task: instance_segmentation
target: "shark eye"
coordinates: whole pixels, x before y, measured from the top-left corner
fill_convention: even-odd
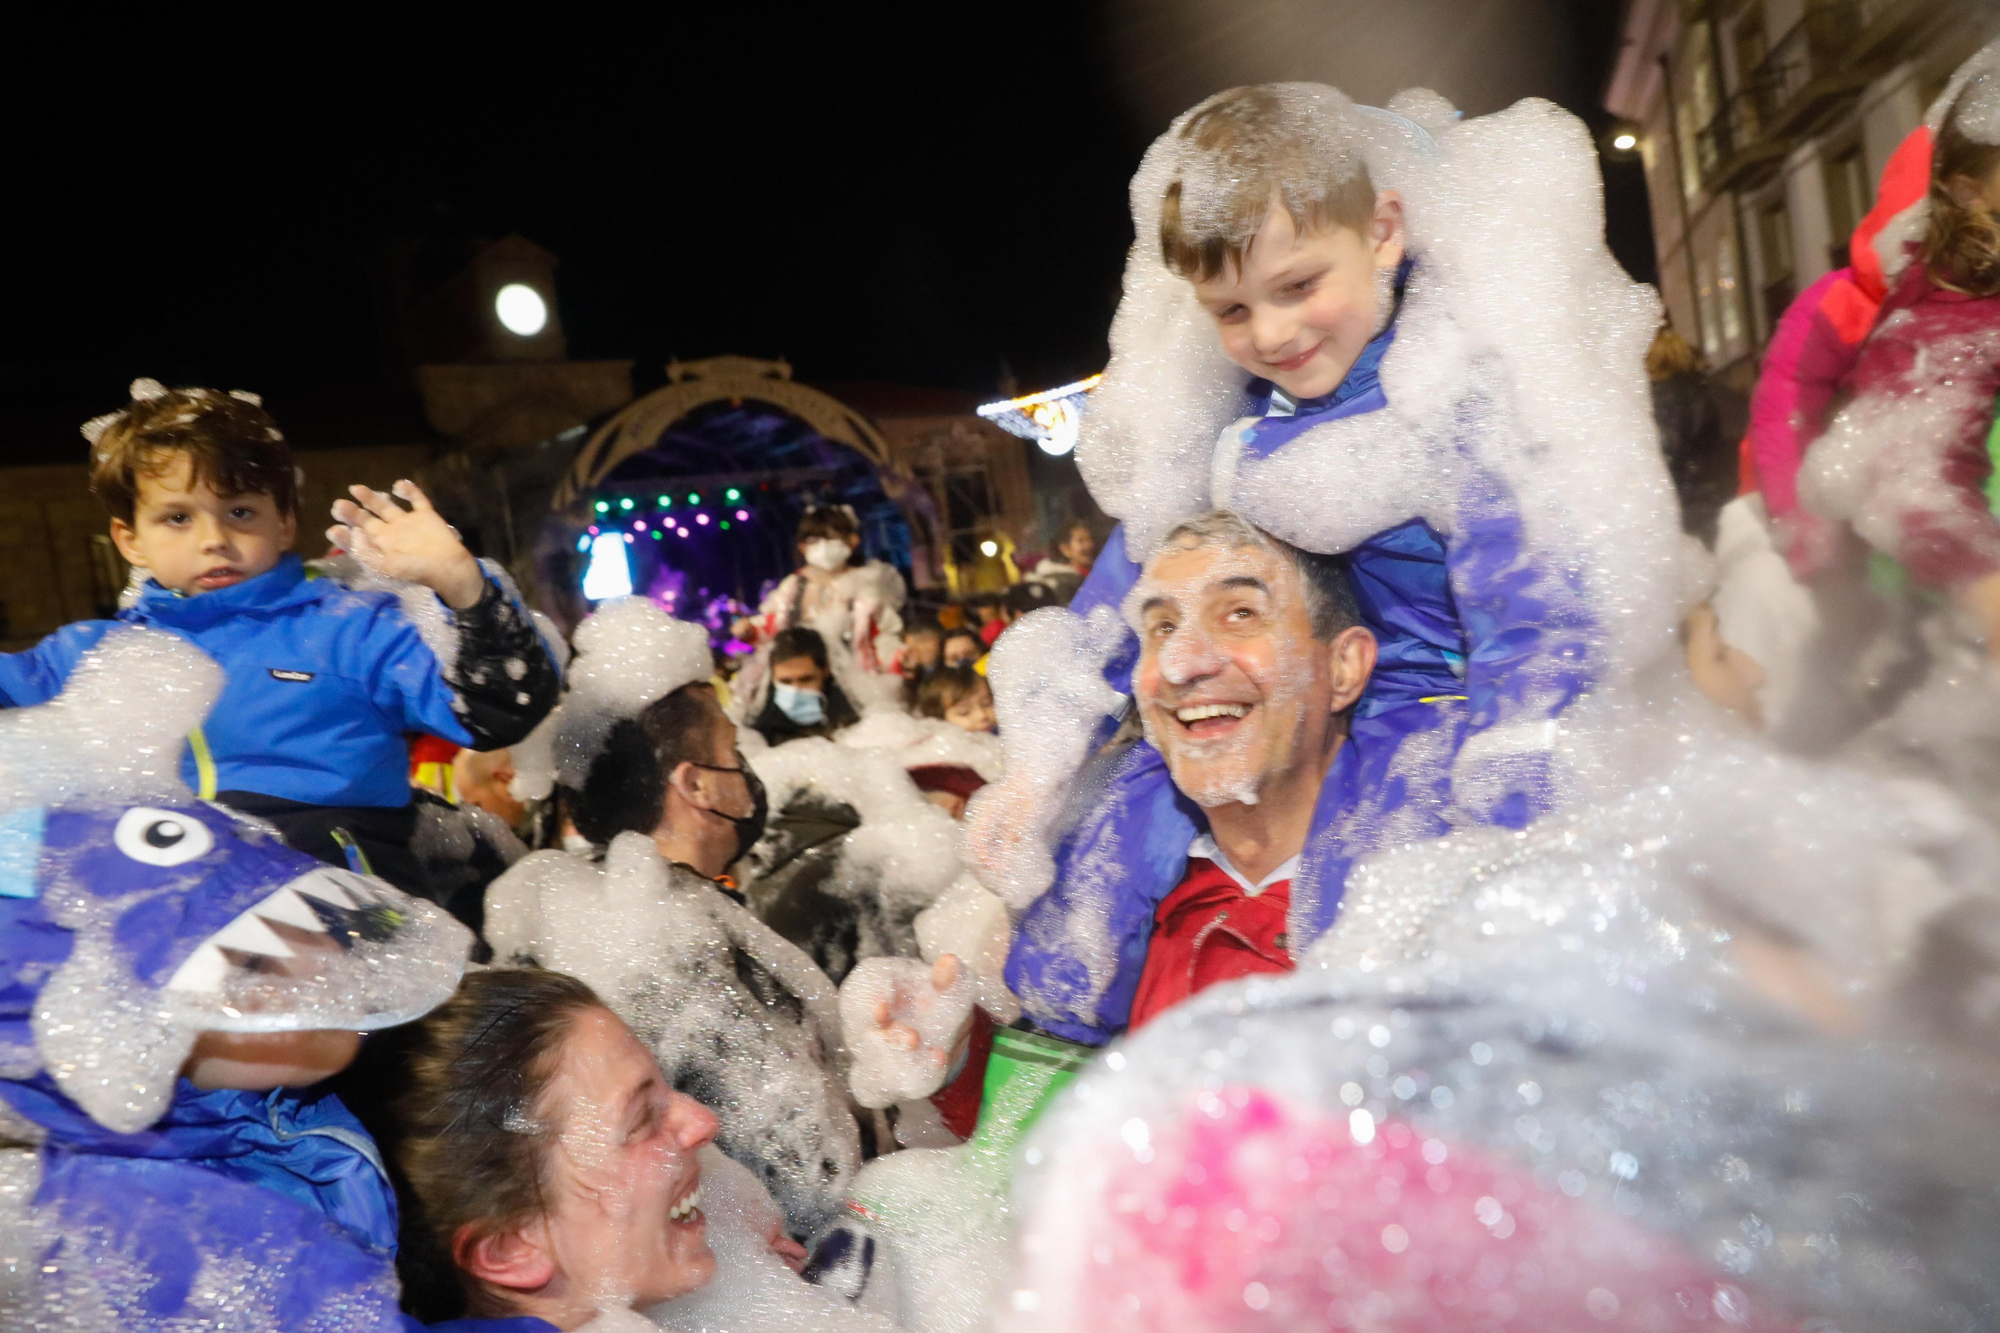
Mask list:
[[[207,826],[191,816],[171,811],[137,806],[124,812],[115,829],[114,840],[119,850],[131,859],[154,866],[176,866],[195,859],[212,849],[213,837]]]

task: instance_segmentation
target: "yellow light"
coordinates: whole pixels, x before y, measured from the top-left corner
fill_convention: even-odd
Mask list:
[[[999,552],[998,542],[988,539],[981,541],[979,549],[984,556],[990,558],[997,556]]]
[[[1614,148],[1620,151],[1629,151],[1637,146],[1638,141],[1635,135],[1627,131],[1616,135],[1612,142]]]

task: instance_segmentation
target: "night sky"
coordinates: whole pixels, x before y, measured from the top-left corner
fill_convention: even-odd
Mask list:
[[[75,421],[119,404],[131,375],[263,390],[303,444],[411,433],[408,383],[383,342],[379,276],[399,264],[420,284],[460,264],[476,240],[518,231],[559,255],[558,296],[573,358],[786,356],[809,382],[876,380],[993,393],[1010,372],[1025,391],[1099,369],[1130,231],[1125,185],[1145,146],[1177,111],[1221,86],[1273,78],[1322,78],[1367,101],[1424,82],[1476,115],[1530,94],[1552,97],[1598,125],[1619,7],[1613,0],[1078,0],[1050,3],[892,7],[895,21],[858,7],[736,7],[714,24],[659,6],[652,16],[571,20],[565,7],[487,14],[474,29],[414,31],[406,21],[342,12],[338,26],[273,33],[125,24],[15,45],[5,61],[11,298],[0,345],[0,442],[6,461],[56,461],[80,450]],[[1638,171],[1613,168],[1610,230],[1614,251],[1640,279],[1655,276]]]

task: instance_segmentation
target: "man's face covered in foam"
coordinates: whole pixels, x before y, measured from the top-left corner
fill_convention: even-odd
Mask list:
[[[579,1296],[601,1308],[644,1307],[706,1286],[716,1270],[701,1209],[698,1148],[713,1137],[717,1123],[711,1111],[668,1087],[653,1057],[614,1014],[592,1008],[578,1015],[537,1115],[552,1121],[558,1137],[550,1170],[552,1186],[546,1223],[552,1259]]]
[[[1129,601],[1143,646],[1134,690],[1146,736],[1163,755],[1178,789],[1203,806],[1256,802],[1267,779],[1293,771],[1324,751],[1334,689],[1328,652],[1313,639],[1306,597],[1295,565],[1277,551],[1254,545],[1233,546],[1223,539],[1197,544],[1183,536],[1152,559]]]

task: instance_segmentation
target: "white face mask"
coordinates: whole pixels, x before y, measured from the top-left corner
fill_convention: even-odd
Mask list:
[[[809,565],[827,572],[835,572],[848,564],[852,548],[844,541],[834,538],[821,538],[805,543],[804,558]]]

